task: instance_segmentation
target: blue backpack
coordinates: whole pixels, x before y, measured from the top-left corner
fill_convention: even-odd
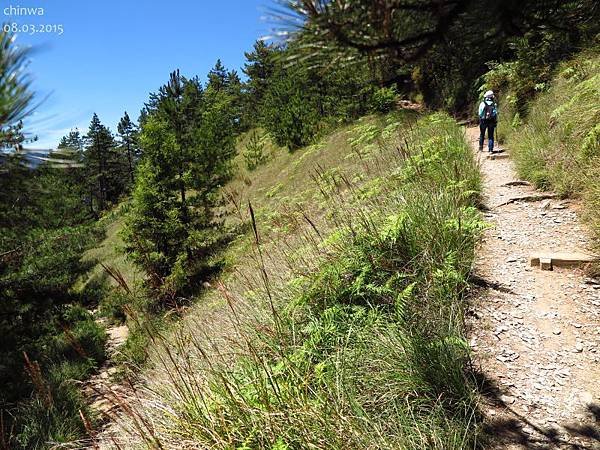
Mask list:
[[[496,105],[497,104],[493,103],[490,105],[486,103],[485,104],[483,110],[481,114],[480,119],[481,119],[492,122],[496,122],[497,120],[497,112]]]

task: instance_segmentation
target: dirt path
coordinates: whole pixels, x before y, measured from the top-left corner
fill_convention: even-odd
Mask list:
[[[526,185],[505,185],[517,179],[510,159],[489,160],[484,153],[479,155],[485,180],[484,192],[486,205],[489,209],[485,215],[491,226],[486,232],[477,257],[475,273],[487,287],[480,289],[474,297],[470,317],[471,334],[470,341],[486,397],[484,407],[493,440],[492,447],[507,449],[535,449],[566,448],[600,449],[600,285],[588,278],[578,269],[556,269],[547,272],[530,266],[529,257],[541,251],[574,251],[584,249],[590,244],[577,216],[578,204],[554,199],[530,202],[518,201],[499,206],[513,198],[535,194],[536,190]],[[476,151],[477,128],[468,128],[467,135]]]
[[[124,344],[127,339],[129,331],[126,325],[116,326],[110,326],[106,320],[101,319],[96,322],[106,327],[107,337],[106,349],[107,351],[107,359],[104,363],[98,370],[98,372],[83,383],[83,392],[91,409],[100,416],[101,420],[106,421],[108,413],[115,409],[115,403],[111,401],[113,392],[122,393],[128,392],[127,386],[114,382],[111,378],[119,371],[115,365],[114,358],[120,346]]]

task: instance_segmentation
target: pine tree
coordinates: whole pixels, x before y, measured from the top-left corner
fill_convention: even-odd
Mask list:
[[[30,79],[23,69],[26,65],[29,52],[28,47],[14,45],[13,35],[0,30],[0,66],[1,70],[0,79],[0,147],[19,145],[22,141],[22,120],[31,112],[30,107],[34,95],[30,88]]]
[[[57,226],[72,223],[81,223],[85,218],[89,218],[89,205],[88,184],[84,162],[84,138],[76,128],[62,137],[56,149],[50,153],[47,161],[39,166],[37,170],[39,183],[42,189],[53,194],[40,196],[44,203],[43,207],[46,211],[45,216],[54,217]]]
[[[235,70],[230,70],[227,75],[227,84],[226,91],[230,98],[230,102],[235,124],[235,134],[238,134],[248,129],[251,123],[247,120],[244,113],[245,103],[245,98],[244,91],[245,87],[238,74]]]
[[[263,104],[265,96],[276,69],[276,58],[281,52],[274,47],[260,40],[255,43],[252,52],[245,52],[246,62],[242,70],[248,79],[245,85],[246,94],[245,99],[246,121],[253,126],[257,125],[260,119],[260,106]]]
[[[159,296],[171,295],[187,284],[186,279],[189,275],[210,269],[209,259],[222,239],[222,232],[216,231],[213,210],[218,201],[218,190],[230,174],[231,159],[234,155],[235,121],[230,95],[219,81],[209,82],[205,91],[196,78],[188,80],[177,71],[171,74],[169,82],[152,96],[151,104],[146,106],[147,114],[140,131],[140,142],[144,155],[138,170],[132,210],[124,233],[128,251],[134,260],[147,272],[151,286],[156,289]]]
[[[85,145],[84,138],[79,131],[76,129],[70,131],[67,135],[62,137],[58,145],[56,150],[50,153],[50,162],[52,166],[60,166],[65,168],[67,175],[71,175],[75,177],[79,174],[79,179],[82,179],[82,171]]]
[[[128,169],[131,182],[133,185],[134,179],[134,173],[135,165],[140,156],[140,152],[137,143],[137,135],[138,131],[136,125],[131,121],[127,112],[125,112],[123,117],[121,118],[117,128],[118,134],[120,138],[120,146],[126,155],[128,163]]]
[[[380,87],[396,86],[410,93],[419,92],[429,106],[460,110],[472,102],[473,82],[487,70],[489,60],[500,60],[515,57],[516,41],[533,36],[537,42],[548,36],[555,44],[550,54],[565,55],[561,48],[568,48],[572,51],[585,45],[587,39],[592,40],[600,30],[600,11],[597,0],[564,1],[558,0],[512,0],[508,1],[486,0],[475,2],[468,0],[428,0],[394,1],[380,0],[326,1],[300,0],[283,2],[294,18],[303,22],[303,30],[298,33],[288,33],[292,37],[287,44],[294,44],[300,35],[305,44],[297,47],[290,60],[301,60],[313,67],[328,71],[333,65],[350,64],[358,60],[368,61],[374,78],[379,78]],[[540,57],[540,52],[536,51],[530,65],[536,66]],[[282,21],[282,29],[289,31],[289,23]]]
[[[116,149],[117,146],[114,137],[108,128],[101,123],[98,116],[94,114],[87,134],[85,138],[86,144],[84,155],[90,200],[90,209],[95,214],[105,209],[109,203],[116,202],[125,189],[126,179],[125,161]],[[94,201],[98,208],[94,211]]]
[[[218,91],[227,87],[228,83],[228,73],[222,63],[220,59],[217,59],[214,67],[209,71],[208,76],[208,84]]]
[[[276,72],[267,90],[262,108],[264,126],[279,146],[286,146],[290,150],[294,150],[309,143],[316,133],[322,113],[322,99],[319,92],[315,88],[315,83],[310,81],[308,70],[302,67],[294,67],[290,69],[280,67]]]

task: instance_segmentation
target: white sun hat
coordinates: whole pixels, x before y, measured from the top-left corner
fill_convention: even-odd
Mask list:
[[[485,91],[484,98],[493,97],[494,97],[494,92],[492,90],[488,90],[486,93]]]

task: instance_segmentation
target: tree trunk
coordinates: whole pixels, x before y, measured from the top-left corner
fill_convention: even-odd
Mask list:
[[[129,168],[130,176],[132,184],[134,183],[134,177],[133,168],[131,151],[130,146],[129,138],[128,137],[127,148],[128,160],[129,164]]]

